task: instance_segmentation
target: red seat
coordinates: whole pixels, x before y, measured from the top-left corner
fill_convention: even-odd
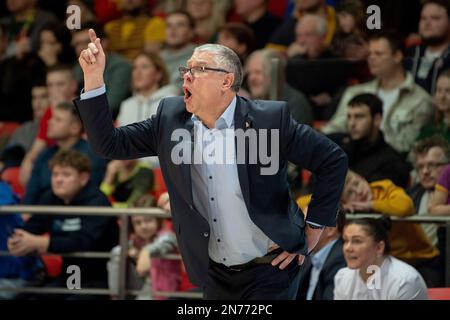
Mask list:
[[[428,295],[430,300],[450,300],[450,288],[428,288]]]
[[[20,167],[9,167],[2,172],[1,179],[2,180],[9,184],[13,190],[13,192],[20,196],[21,197],[23,197],[24,193],[24,189],[20,183],[19,180]]]
[[[0,136],[5,135],[9,136],[13,134],[16,129],[20,126],[20,123],[16,122],[0,122]]]

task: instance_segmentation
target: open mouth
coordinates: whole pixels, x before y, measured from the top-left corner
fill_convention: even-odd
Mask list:
[[[185,87],[183,87],[184,95],[184,99],[186,103],[192,96],[192,93]]]

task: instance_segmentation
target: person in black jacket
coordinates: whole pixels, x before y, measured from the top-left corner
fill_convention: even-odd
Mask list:
[[[101,252],[108,251],[117,244],[118,236],[118,226],[114,217],[105,217],[89,215],[33,215],[25,224],[22,229],[15,229],[14,233],[8,240],[8,248],[11,254],[18,256],[22,256],[35,253],[42,254],[47,252],[56,253],[67,253],[85,251]],[[99,206],[110,206],[109,202],[96,186],[90,183],[90,163],[87,157],[75,150],[60,150],[50,161],[52,175],[51,182],[52,190],[41,197],[40,205]],[[57,278],[44,284],[45,287],[67,287],[68,279],[73,273],[69,272],[68,266],[78,266],[81,272],[81,288],[107,288],[107,280],[106,259],[92,258],[74,258],[63,258],[62,272]],[[77,298],[84,298],[88,296],[70,296],[59,296],[70,299]],[[42,235],[47,232],[49,236]],[[55,295],[48,298],[55,298]]]
[[[347,129],[348,133],[338,133],[329,135],[330,138],[343,148],[347,155],[349,160],[349,168],[365,178],[370,182],[386,179],[391,179],[396,185],[406,188],[409,182],[409,173],[412,168],[402,155],[392,148],[384,139],[383,133],[380,129],[382,114],[382,101],[375,95],[369,93],[365,93],[356,96],[349,102],[347,110]]]
[[[449,68],[450,64],[450,5],[448,1],[442,0],[428,0],[424,2],[421,13],[418,29],[422,39],[422,43],[413,47],[408,50],[405,62],[406,69],[411,72],[416,83],[423,87],[426,91],[432,95],[435,93],[437,79],[441,72]]]
[[[341,237],[345,221],[345,214],[340,210],[337,217],[337,226],[333,228],[329,227],[325,228],[321,239],[314,250],[311,255],[306,258],[300,272],[300,284],[297,296],[297,300],[333,300],[334,284],[334,276],[340,269],[346,267],[346,262],[343,253],[343,241]]]

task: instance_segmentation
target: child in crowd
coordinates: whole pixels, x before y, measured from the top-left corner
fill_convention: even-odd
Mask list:
[[[152,295],[152,291],[174,291],[178,290],[180,282],[181,262],[178,260],[170,260],[161,257],[164,255],[177,252],[177,243],[174,233],[163,225],[163,219],[145,215],[135,215],[130,218],[131,232],[128,253],[128,261],[127,288],[131,290],[140,290],[140,294],[135,298],[141,300],[162,299],[162,297]],[[121,247],[117,246],[112,251],[113,256],[108,263],[109,283],[110,290],[118,291],[118,272]],[[135,201],[134,207],[150,207],[154,206],[154,199],[148,195],[144,195]]]

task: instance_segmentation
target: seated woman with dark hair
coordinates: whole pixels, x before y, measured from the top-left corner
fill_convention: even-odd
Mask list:
[[[389,255],[389,247],[388,232],[391,227],[390,218],[384,217],[380,219],[356,219],[348,223],[344,229],[343,236],[344,245],[343,252],[348,267],[339,270],[335,277],[334,300],[424,300],[428,299],[426,286],[421,274],[411,266]]]

